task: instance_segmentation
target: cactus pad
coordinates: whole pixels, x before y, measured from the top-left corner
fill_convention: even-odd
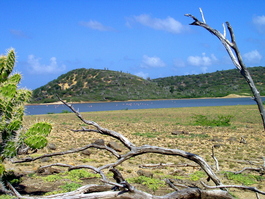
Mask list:
[[[46,146],[48,142],[49,141],[45,138],[48,136],[52,129],[52,125],[50,123],[46,122],[40,122],[36,123],[29,128],[27,132],[24,133],[22,137],[24,138],[23,142],[31,148],[36,149],[40,149]]]
[[[4,174],[5,170],[5,166],[4,165],[0,163],[0,176],[2,176]]]
[[[50,123],[46,122],[38,122],[31,126],[28,130],[24,135],[24,136],[29,137],[27,136],[39,135],[46,136],[44,137],[48,136],[52,129],[52,125]]]
[[[13,75],[9,78],[9,82],[11,82],[17,84],[19,83],[22,77],[21,74],[17,74],[19,73]]]
[[[17,152],[17,143],[13,140],[9,140],[5,145],[5,146],[2,156],[6,158],[11,158],[15,156],[16,156]]]
[[[1,86],[0,91],[0,92],[3,96],[7,98],[7,97],[9,98],[13,98],[16,92],[17,86],[15,84],[11,83],[10,84],[6,84]]]
[[[7,127],[10,131],[16,131],[21,128],[22,124],[22,121],[20,120],[14,120],[10,122]]]
[[[48,143],[48,141],[44,136],[38,135],[34,135],[32,136],[31,136],[25,139],[24,142],[27,145],[31,148],[34,149],[41,149],[45,147]]]

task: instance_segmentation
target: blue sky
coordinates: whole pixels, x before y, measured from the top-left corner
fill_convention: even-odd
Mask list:
[[[193,20],[183,15],[189,13],[201,19],[199,8],[202,8],[207,24],[223,33],[222,24],[227,21],[232,25],[240,51],[247,66],[265,66],[265,0],[251,0],[211,0],[97,0],[0,0],[1,11],[0,16],[0,30],[1,34],[0,45],[0,54],[5,54],[6,50],[11,47],[15,48],[17,55],[16,71],[23,74],[22,87],[33,89],[42,86],[61,75],[73,69],[82,68],[106,69],[126,72],[146,78],[155,78],[179,75],[198,74],[230,69],[234,67],[225,50],[218,39],[202,28],[188,25]]]

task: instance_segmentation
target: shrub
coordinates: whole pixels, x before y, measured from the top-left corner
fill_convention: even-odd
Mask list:
[[[93,178],[100,177],[100,175],[99,174],[95,174],[87,171],[84,169],[78,169],[76,170],[72,170],[65,173],[66,177],[65,178],[78,182],[79,182],[81,178]]]
[[[197,181],[204,177],[206,177],[208,176],[204,173],[206,172],[201,171],[197,171],[195,172],[191,174],[190,174],[189,178],[190,176],[190,180],[195,181]]]
[[[230,126],[231,124],[230,125],[231,119],[234,117],[230,115],[218,115],[217,118],[211,119],[210,120],[207,116],[198,114],[199,115],[195,115],[191,117],[195,120],[194,123],[195,125],[208,126]]]
[[[134,183],[146,185],[148,188],[154,190],[152,191],[156,191],[159,188],[165,185],[165,182],[161,180],[153,178],[142,176],[138,176],[140,177],[129,178],[126,180],[130,183]]]
[[[82,185],[75,183],[66,183],[65,185],[61,185],[60,187],[63,191],[64,192],[68,192],[73,191],[77,189],[82,186]]]
[[[57,181],[63,179],[68,179],[72,181],[78,182],[82,182],[81,181],[80,179],[85,178],[96,178],[101,176],[98,174],[93,173],[89,172],[84,169],[76,169],[78,170],[73,170],[62,173],[51,175],[44,177],[39,177],[45,181],[52,182]]]
[[[229,180],[233,180],[234,182],[243,184],[244,185],[249,185],[256,184],[257,182],[265,179],[263,176],[260,176],[248,174],[235,174],[232,172],[224,172],[224,176]]]
[[[62,110],[61,114],[62,113],[73,113],[70,111],[66,110]]]

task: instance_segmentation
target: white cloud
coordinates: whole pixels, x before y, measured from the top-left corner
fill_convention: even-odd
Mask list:
[[[205,73],[207,72],[209,66],[210,66],[216,62],[217,62],[218,59],[216,58],[214,54],[211,54],[211,56],[206,56],[206,54],[204,53],[202,53],[202,56],[189,56],[187,60],[187,62],[191,65],[195,66],[199,66],[200,67],[202,72]]]
[[[253,18],[253,23],[259,25],[265,25],[265,16],[263,15],[261,16],[257,16]]]
[[[184,61],[180,59],[175,59],[174,62],[174,66],[179,67],[185,67],[186,65]]]
[[[11,28],[10,32],[12,35],[18,38],[24,38],[29,39],[30,37],[24,32],[20,30],[12,29]]]
[[[196,66],[208,66],[212,65],[216,60],[217,62],[217,57],[216,59],[215,55],[211,54],[210,58],[208,55],[207,57],[205,53],[202,53],[202,56],[189,56],[187,60],[189,64]]]
[[[167,65],[158,57],[154,56],[155,57],[150,57],[146,55],[144,55],[142,61],[141,67],[144,68],[152,68],[163,67]]]
[[[126,24],[127,24],[130,28],[133,22],[137,22],[143,25],[157,30],[161,30],[177,34],[183,32],[186,28],[178,21],[171,17],[167,17],[166,19],[153,18],[146,14],[141,14],[143,15],[135,16],[131,19],[128,19]]]
[[[257,16],[253,17],[253,23],[257,29],[260,33],[265,33],[265,16],[263,15],[261,16]]]
[[[202,73],[206,73],[208,69],[208,67],[206,66],[205,66],[201,67],[201,69]]]
[[[63,71],[67,68],[66,67],[65,65],[58,66],[57,62],[56,57],[52,57],[50,60],[50,64],[49,65],[45,65],[40,63],[40,59],[39,58],[35,58],[34,55],[29,55],[28,58],[28,63],[30,68],[30,72],[34,74],[55,74]]]
[[[244,54],[243,56],[246,61],[246,62],[251,63],[259,63],[262,58],[262,57],[258,51],[256,50],[254,50],[250,52]]]
[[[99,22],[97,21],[89,20],[91,21],[85,22],[80,22],[79,24],[86,27],[96,30],[103,31],[113,31],[114,29],[110,27],[106,26],[105,26]]]
[[[148,73],[145,73],[141,71],[142,72],[135,73],[135,75],[143,78],[146,79],[150,76],[149,75]]]

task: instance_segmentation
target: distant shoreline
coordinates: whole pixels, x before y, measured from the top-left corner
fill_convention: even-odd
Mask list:
[[[229,95],[222,97],[210,97],[194,98],[187,98],[171,99],[151,99],[135,100],[128,100],[123,102],[143,101],[148,101],[153,100],[151,101],[160,100],[174,100],[191,99],[212,99],[217,98],[215,99],[222,98],[239,98],[252,97],[250,96],[244,96],[233,94],[229,94]],[[115,102],[122,102],[120,101],[83,101],[79,102],[66,102],[72,104],[76,104],[93,103],[98,103]],[[46,103],[26,104],[26,106],[37,105],[57,105],[64,104],[60,101],[55,102],[47,103]]]

